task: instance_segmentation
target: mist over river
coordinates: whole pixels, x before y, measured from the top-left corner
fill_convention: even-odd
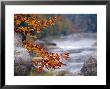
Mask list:
[[[76,34],[72,34],[67,36],[61,36],[57,38],[48,38],[49,42],[54,43],[55,43],[57,47],[55,48],[48,49],[51,51],[49,52],[52,52],[57,53],[55,52],[61,53],[65,51],[70,53],[69,57],[70,55],[70,57],[67,62],[66,60],[65,62],[66,66],[62,66],[60,69],[54,70],[57,71],[69,71],[73,73],[79,72],[81,69],[83,65],[85,60],[87,60],[90,56],[95,55],[96,55],[97,47],[96,49],[97,45],[97,38],[96,33],[74,33]]]

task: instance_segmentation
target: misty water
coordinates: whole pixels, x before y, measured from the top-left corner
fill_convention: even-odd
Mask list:
[[[96,53],[97,37],[96,33],[76,33],[78,34],[73,34],[66,36],[61,36],[57,38],[51,39],[50,39],[52,43],[55,43],[57,47],[58,48],[56,48],[49,50],[55,53],[57,52],[60,53],[64,52],[68,52],[71,54],[69,55],[70,57],[68,60],[68,61],[63,62],[67,65],[65,66],[63,66],[59,69],[55,71],[62,71],[60,70],[69,71],[73,73],[78,72],[79,72],[83,65],[85,60],[87,60],[92,54]]]

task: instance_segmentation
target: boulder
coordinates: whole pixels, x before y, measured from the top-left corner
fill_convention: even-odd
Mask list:
[[[80,71],[81,73],[80,74],[84,76],[97,76],[97,58],[95,56],[91,56],[88,60],[85,61],[83,66]]]
[[[32,64],[31,66],[31,59],[29,54],[26,49],[25,49],[21,47],[16,47],[14,53],[14,75],[17,76],[24,76],[29,75],[31,68]]]

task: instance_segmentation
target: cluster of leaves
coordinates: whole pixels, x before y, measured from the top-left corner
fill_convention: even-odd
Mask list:
[[[34,44],[30,41],[26,39],[23,42],[23,47],[27,49],[29,51],[27,52],[32,52],[36,53],[36,58],[35,56],[32,60],[33,67],[34,66],[38,72],[42,72],[44,69],[45,66],[48,69],[57,69],[61,67],[62,65],[66,65],[60,61],[62,60],[60,59],[66,59],[66,61],[69,57],[69,53],[66,52],[61,54],[61,55],[57,53],[55,54],[51,52],[52,53],[48,53],[42,46],[38,44]],[[40,33],[43,29],[49,27],[47,26],[51,26],[55,24],[56,17],[50,17],[50,18],[45,20],[41,18],[37,18],[39,17],[35,14],[29,14],[31,15],[25,14],[15,14],[14,17],[14,22],[15,24],[14,31],[18,33],[21,33],[25,36],[29,36],[30,38],[33,34],[34,31],[34,33],[36,32],[40,34]],[[39,57],[37,56],[38,54],[39,56]]]
[[[34,67],[35,67],[38,72],[44,71],[43,70],[43,68],[46,67],[48,69],[57,69],[61,67],[62,65],[66,65],[67,64],[63,64],[60,59],[66,59],[66,61],[69,57],[69,53],[66,52],[61,54],[60,56],[58,53],[55,54],[51,52],[49,54],[41,45],[37,44],[32,44],[32,43],[27,41],[23,41],[23,47],[25,48],[30,52],[35,52],[35,53],[40,55],[40,57],[35,57],[32,59],[32,63]]]

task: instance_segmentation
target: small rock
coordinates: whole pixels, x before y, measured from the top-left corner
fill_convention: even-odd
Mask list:
[[[17,76],[26,76],[30,74],[31,67],[27,64],[23,64],[21,65],[15,65],[14,68],[14,75]]]
[[[22,35],[18,33],[14,32],[14,46],[17,47],[22,47]]]
[[[52,74],[55,76],[73,76],[73,73],[72,73],[68,71],[57,71]]]

